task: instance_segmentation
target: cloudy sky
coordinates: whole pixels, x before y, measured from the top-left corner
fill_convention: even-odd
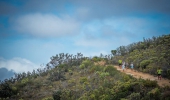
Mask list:
[[[32,70],[40,67],[40,64],[45,64],[49,61],[50,57],[59,53],[64,53],[75,54],[79,52],[83,53],[85,56],[89,56],[100,55],[100,53],[106,54],[110,54],[110,51],[122,45],[128,45],[128,44],[143,40],[143,37],[148,38],[155,36],[160,36],[166,34],[170,34],[170,0],[0,0],[0,79],[2,80],[9,77],[13,75],[12,73],[15,72],[20,73],[24,71],[32,71]]]

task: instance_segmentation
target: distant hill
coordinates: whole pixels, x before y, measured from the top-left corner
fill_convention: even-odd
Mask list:
[[[155,69],[160,66],[163,70],[165,68],[168,70],[169,63],[166,61],[170,58],[164,54],[169,54],[168,50],[169,35],[165,35],[167,36],[158,37],[154,39],[143,39],[146,41],[132,44],[128,46],[122,46],[117,49],[119,50],[111,50],[114,56],[110,55],[100,55],[100,57],[95,56],[91,58],[87,57],[83,57],[83,54],[79,53],[75,55],[61,53],[51,57],[51,62],[47,63],[45,69],[38,69],[31,72],[15,73],[15,76],[0,82],[0,99],[7,100],[170,100],[170,87],[167,86],[163,87],[159,87],[156,81],[137,79],[125,74],[118,71],[112,65],[117,64],[118,59],[121,59],[127,62],[133,62],[135,65],[135,69],[146,72],[154,74]],[[164,76],[168,77],[167,72]]]

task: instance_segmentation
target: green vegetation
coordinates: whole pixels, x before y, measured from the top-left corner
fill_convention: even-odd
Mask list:
[[[145,39],[144,37],[143,41],[135,43],[133,43],[127,46],[121,46],[115,51],[116,50],[111,50],[112,54],[114,55],[113,60],[115,64],[118,64],[118,60],[120,59],[124,61],[129,63],[129,65],[132,61],[134,64],[134,68],[139,71],[146,72],[155,75],[157,74],[156,71],[158,67],[162,67],[161,68],[163,71],[162,76],[170,79],[170,73],[169,75],[170,65],[170,61],[169,63],[170,55],[170,35],[162,35],[164,36],[157,37],[153,37],[150,39]]]
[[[112,50],[112,54],[115,56],[107,55],[100,55],[100,57],[95,56],[94,58],[83,57],[81,53],[77,53],[77,55],[72,55],[61,53],[55,56],[51,57],[51,61],[48,63],[44,69],[33,70],[33,72],[21,73],[15,74],[15,77],[10,78],[0,82],[0,100],[36,100],[170,100],[170,87],[167,86],[163,87],[159,87],[156,81],[146,80],[140,79],[136,79],[129,75],[127,75],[118,71],[114,68],[113,64],[118,64],[118,60],[120,59],[129,63],[133,62],[136,70],[141,71],[148,73],[155,74],[158,67],[161,67],[163,71],[163,77],[170,78],[169,59],[169,44],[169,40],[170,35],[164,36],[146,40],[146,39],[142,42],[131,44],[128,46],[121,46],[116,50]]]

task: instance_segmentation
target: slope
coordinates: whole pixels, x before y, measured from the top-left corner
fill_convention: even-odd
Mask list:
[[[165,78],[162,78],[162,80],[158,80],[157,77],[158,76],[154,76],[149,74],[136,71],[132,71],[131,69],[127,69],[123,72],[125,73],[131,75],[136,78],[138,79],[141,78],[147,80],[145,79],[153,80],[157,81],[158,85],[162,87],[166,86],[170,86],[170,80]],[[122,69],[117,66],[114,66],[116,69],[122,72],[124,71]]]

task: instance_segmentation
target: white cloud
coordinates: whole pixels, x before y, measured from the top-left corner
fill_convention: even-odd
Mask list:
[[[78,8],[76,11],[76,14],[75,14],[77,18],[83,20],[81,19],[86,20],[90,15],[90,9],[89,8],[81,7],[82,8]]]
[[[74,19],[70,17],[65,15],[60,17],[57,16],[52,14],[39,14],[35,13],[37,14],[30,14],[22,16],[20,16],[17,20],[16,18],[15,26],[14,28],[19,32],[21,33],[30,34],[34,36],[43,37],[52,37],[69,35],[77,34],[79,31],[80,23],[75,20]]]
[[[5,68],[9,70],[9,71],[12,70],[17,73],[20,73],[30,71],[32,72],[34,68],[35,69],[39,68],[41,67],[28,60],[23,58],[18,58],[18,57],[8,60],[1,57],[0,58],[0,68]]]

